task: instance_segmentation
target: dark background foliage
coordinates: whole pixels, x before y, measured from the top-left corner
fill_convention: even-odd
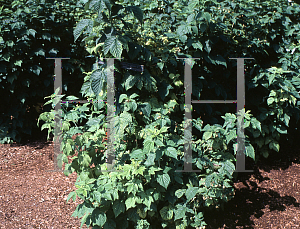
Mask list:
[[[93,58],[86,58],[88,55],[83,45],[78,42],[73,43],[73,28],[83,11],[80,7],[76,7],[75,1],[15,1],[10,3],[6,1],[2,9],[0,31],[0,95],[2,99],[0,110],[0,143],[6,143],[14,141],[20,142],[23,139],[45,137],[45,131],[41,132],[37,125],[37,117],[43,111],[50,111],[49,107],[43,107],[44,97],[53,93],[54,89],[53,77],[54,73],[54,60],[45,59],[51,57],[67,57],[71,60],[62,60],[63,90],[67,94],[80,96],[79,92],[83,81],[83,71],[90,69],[95,60],[90,60]]]

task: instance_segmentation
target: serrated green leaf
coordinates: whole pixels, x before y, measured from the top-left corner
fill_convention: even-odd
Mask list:
[[[84,189],[80,188],[75,191],[77,195],[82,195],[86,197],[87,195],[87,191]]]
[[[197,35],[198,35],[198,27],[196,26],[191,26],[193,32]]]
[[[163,142],[161,140],[157,139],[156,138],[155,143],[156,145],[160,147],[160,146],[164,146]]]
[[[205,141],[212,137],[212,132],[204,132],[203,136],[203,140],[205,140]]]
[[[131,95],[130,94],[130,99],[133,99],[139,96],[138,94],[134,93]]]
[[[170,183],[170,176],[167,174],[161,174],[163,175],[158,175],[157,181],[160,185],[166,189],[167,189],[167,188]]]
[[[136,18],[137,18],[142,25],[143,21],[143,11],[137,6],[130,6],[126,7],[126,10],[133,13]]]
[[[137,107],[137,105],[135,101],[131,102],[129,102],[128,105],[130,109],[134,112],[136,111]]]
[[[67,95],[66,100],[70,101],[71,100],[78,100],[79,98],[75,96],[68,96]]]
[[[143,113],[144,114],[148,117],[150,117],[151,111],[151,105],[148,103],[143,103],[141,106],[141,110]]]
[[[175,86],[179,87],[179,86],[183,85],[183,82],[179,80],[174,82]]]
[[[120,117],[120,121],[124,123],[126,123],[126,125],[127,125],[132,122],[132,115],[129,113],[125,111],[122,113],[121,113]]]
[[[157,66],[162,70],[163,70],[164,64],[163,62],[159,62],[158,64],[157,62]]]
[[[126,91],[132,88],[138,80],[138,77],[132,75],[127,72],[125,74],[125,87]]]
[[[51,41],[51,34],[47,33],[43,33],[45,34],[42,34],[42,39],[46,40]]]
[[[68,155],[72,152],[72,148],[69,142],[68,141],[65,145],[64,152],[65,153]]]
[[[111,193],[102,193],[101,197],[104,199],[108,200],[112,200]]]
[[[274,74],[269,75],[271,74],[267,75],[269,76],[268,81],[269,79],[269,87],[271,85],[274,80],[274,79],[276,75]],[[271,95],[270,94],[270,96],[271,96]]]
[[[279,152],[280,146],[278,142],[274,140],[269,143],[269,148],[275,150],[277,152]]]
[[[229,177],[231,177],[232,174],[235,170],[235,166],[232,162],[227,160],[227,161],[219,163],[223,166],[222,167],[218,169],[218,172],[221,174],[225,174]]]
[[[132,208],[136,206],[135,203],[136,203],[135,198],[136,197],[129,197],[125,202],[126,207],[126,211],[130,208]]]
[[[146,154],[150,153],[154,148],[154,144],[153,140],[145,140],[144,143],[143,153]]]
[[[94,201],[98,202],[99,204],[101,201],[101,193],[97,191],[94,191],[93,195],[94,197]]]
[[[183,36],[179,36],[179,40],[180,39],[182,43],[185,43],[187,39],[187,36],[185,35],[181,35]]]
[[[69,194],[67,199],[66,202],[67,204],[70,199],[71,197],[73,201],[73,203],[76,199],[76,192],[74,191],[70,193]]]
[[[227,136],[226,134],[226,144],[228,144],[232,139],[236,139],[237,137],[236,130],[231,130]]]
[[[137,149],[130,153],[130,158],[133,159],[139,160],[143,160],[146,153],[141,150],[142,149]]]
[[[261,131],[262,131],[261,128],[261,124],[257,119],[253,118],[251,120],[252,127]]]
[[[251,144],[248,146],[246,146],[246,156],[250,157],[255,160],[255,152],[253,146]]]
[[[176,31],[179,36],[180,36],[184,35],[188,33],[188,29],[187,25],[180,25],[178,26]]]
[[[35,37],[36,32],[37,34],[36,30],[32,29],[29,29],[26,31],[28,36],[31,35],[34,37]]]
[[[160,210],[160,214],[163,220],[171,220],[173,217],[173,210],[168,207],[164,206],[166,207],[164,207]]]
[[[184,189],[178,189],[177,191],[176,189],[175,196],[178,198],[180,198],[185,194],[186,190]]]
[[[118,215],[125,212],[125,204],[119,200],[115,200],[117,201],[114,201],[113,206],[112,206],[115,217],[116,219],[118,216]]]
[[[151,153],[147,155],[148,157],[145,163],[145,166],[149,166],[148,167],[152,165],[155,165],[155,162],[154,161],[156,157],[156,154],[152,153]]]
[[[183,205],[179,204],[175,206],[177,207],[174,212],[175,214],[174,220],[176,221],[176,220],[185,218],[186,216],[186,207],[182,206]]]
[[[186,191],[185,195],[186,195],[187,200],[189,201],[193,198],[194,198],[197,193],[199,189],[198,187],[189,187]]]
[[[118,40],[117,36],[112,36],[105,40],[104,45],[104,55],[107,55],[108,51],[116,58],[120,58],[122,54],[123,48],[123,47],[122,43]]]
[[[68,131],[70,126],[70,123],[66,122],[63,122],[62,129],[64,131]]]
[[[87,217],[90,215],[87,213],[82,217],[81,221],[81,225],[80,228],[82,228],[82,226],[86,223]]]
[[[119,103],[122,103],[124,99],[127,99],[128,98],[126,94],[121,94],[119,98]]]
[[[208,12],[204,12],[203,15],[203,19],[204,17],[206,21],[209,22],[210,22],[211,16]]]
[[[101,228],[106,222],[107,221],[107,217],[105,213],[100,211],[98,208],[95,208],[92,213],[91,218],[93,223]]]
[[[91,159],[89,155],[87,154],[83,154],[78,156],[78,160],[81,165],[85,167],[89,167],[90,163],[91,163]]]
[[[178,153],[177,155],[177,150],[176,149],[172,147],[168,147],[165,152],[165,156],[166,155],[173,158],[177,159]]]
[[[34,72],[36,75],[40,75],[42,68],[40,66],[36,65],[33,66],[29,68],[32,70],[33,74]]]
[[[91,75],[91,88],[95,95],[99,95],[100,93],[103,89],[103,82],[105,82],[107,77],[106,76],[105,71],[103,69],[100,69],[93,71]]]
[[[246,120],[248,121],[245,121],[244,125],[244,129],[250,126],[250,121]]]
[[[194,12],[193,14],[190,14],[187,18],[187,23],[190,24],[191,24],[192,21],[193,23],[195,16]]]
[[[77,23],[75,28],[73,32],[74,38],[74,42],[76,41],[83,32],[86,29],[89,34],[92,31],[93,27],[93,20],[89,19],[83,19],[81,20]]]

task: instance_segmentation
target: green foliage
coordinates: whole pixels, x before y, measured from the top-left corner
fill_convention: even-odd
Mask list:
[[[93,1],[83,0],[83,4],[91,13],[76,25],[74,32],[74,40],[84,34],[83,42],[87,45],[87,51],[101,58],[123,57],[122,61],[145,65],[145,71],[141,73],[121,68],[119,61],[115,59],[115,88],[119,93],[116,97],[117,108],[115,120],[115,141],[116,171],[106,172],[105,155],[106,142],[102,142],[107,126],[105,119],[106,105],[100,103],[78,106],[63,104],[63,126],[62,159],[65,164],[65,175],[75,172],[79,175],[76,184],[77,190],[69,195],[68,200],[77,196],[85,201],[78,205],[72,216],[81,218],[82,224],[96,228],[168,228],[173,229],[202,227],[206,225],[202,213],[205,209],[221,207],[235,195],[232,184],[236,151],[237,123],[244,122],[245,134],[245,155],[255,160],[261,155],[267,158],[270,152],[280,150],[279,144],[280,134],[286,134],[293,115],[295,125],[299,118],[299,28],[299,4],[283,1],[201,1],[197,0],[185,1]],[[256,59],[245,63],[246,93],[246,112],[239,116],[229,111],[227,104],[207,104],[193,105],[193,116],[200,114],[201,118],[193,119],[192,124],[195,131],[192,135],[193,169],[200,172],[182,173],[175,171],[183,169],[184,161],[184,62],[175,57],[195,57],[200,59],[192,60],[193,72],[193,88],[192,99],[221,99],[232,100],[236,99],[236,63],[227,58],[247,57]],[[84,96],[96,100],[106,100],[106,63],[87,73],[81,91]],[[39,119],[46,122],[41,128],[48,128],[50,133],[54,124],[54,112],[44,112]],[[88,120],[84,126],[75,126],[80,118]],[[67,156],[73,155],[77,149],[78,155],[68,164]],[[48,102],[54,107],[55,101],[53,94]],[[71,137],[76,133],[81,133],[74,142]],[[72,121],[74,127],[69,127]]]
[[[63,89],[69,93],[77,95],[81,87],[81,83],[76,83],[78,80],[83,82],[83,72],[90,68],[91,64],[86,59],[84,53],[88,54],[83,46],[80,42],[74,43],[72,34],[74,25],[80,18],[83,11],[72,1],[10,1],[1,6],[0,21],[0,95],[3,99],[0,108],[0,143],[7,143],[15,141],[19,142],[23,138],[30,136],[37,132],[40,136],[40,131],[36,125],[36,121],[43,108],[44,97],[53,93],[53,87],[54,60],[45,59],[51,57],[69,57],[72,59],[62,61],[63,65],[62,76],[63,74]],[[50,111],[46,107],[43,111]]]

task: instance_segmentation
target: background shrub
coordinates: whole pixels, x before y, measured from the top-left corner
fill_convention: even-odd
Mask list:
[[[23,139],[35,136],[41,136],[41,131],[36,125],[38,115],[43,111],[49,111],[49,108],[43,106],[45,96],[53,93],[53,88],[54,60],[48,60],[45,58],[54,57],[69,57],[71,60],[63,60],[63,91],[81,97],[79,92],[83,82],[83,72],[90,69],[95,60],[90,60],[86,58],[88,54],[85,49],[83,44],[79,42],[73,42],[73,28],[75,24],[80,18],[84,11],[72,1],[23,1],[6,2],[0,7],[1,11],[0,18],[1,22],[0,27],[0,95],[3,100],[0,109],[0,143],[8,143],[14,141],[20,142]]]

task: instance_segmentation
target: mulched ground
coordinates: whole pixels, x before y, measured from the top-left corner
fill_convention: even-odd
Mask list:
[[[235,190],[235,195],[234,199],[228,202],[224,208],[224,212],[218,211],[210,211],[205,214],[207,225],[206,229],[214,229],[219,228],[223,229],[244,228],[275,229],[292,229],[300,228],[300,156],[300,151],[299,134],[294,139],[294,143],[285,140],[280,143],[281,151],[277,154],[270,155],[268,159],[265,159],[256,165],[246,160],[246,169],[253,169],[255,173],[243,173],[239,174],[238,178],[234,184]]]
[[[67,177],[61,172],[46,172],[53,169],[53,143],[45,141],[31,141],[24,144],[15,144],[0,145],[0,228],[11,229],[22,228],[26,229],[37,228],[53,229],[64,228],[80,228],[80,220],[71,216],[76,207],[81,202],[78,198],[75,203],[71,199],[67,205],[66,200],[69,193],[75,190],[74,184],[76,180],[76,173]],[[205,212],[205,217],[208,224],[206,229],[233,228],[300,228],[300,210],[299,206],[300,198],[300,176],[299,144],[292,147],[286,141],[280,156],[273,156],[257,165],[252,164],[248,169],[255,168],[255,173],[244,173],[239,175],[235,183],[236,193],[235,198],[226,205],[224,212],[218,211]]]

